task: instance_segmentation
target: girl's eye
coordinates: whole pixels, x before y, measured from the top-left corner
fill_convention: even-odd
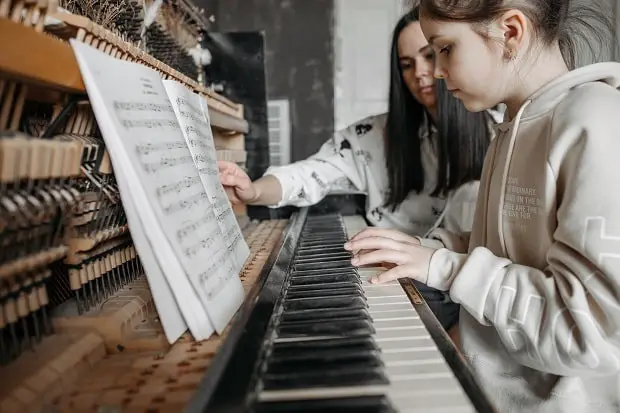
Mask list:
[[[428,60],[433,60],[434,58],[434,53],[431,52],[427,54],[426,53],[425,58]]]
[[[450,46],[446,46],[440,49],[440,53],[444,54],[449,55],[450,50]]]

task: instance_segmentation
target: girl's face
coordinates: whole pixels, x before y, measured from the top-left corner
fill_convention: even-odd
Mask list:
[[[436,99],[433,72],[434,67],[433,60],[433,52],[422,32],[419,22],[413,22],[406,27],[400,34],[398,40],[398,53],[400,66],[403,79],[409,90],[419,103],[424,105],[427,109],[432,110],[436,105]]]
[[[435,76],[445,79],[447,87],[456,98],[460,99],[468,110],[476,112],[488,109],[505,100],[511,76],[506,71],[503,50],[500,43],[485,38],[473,30],[469,23],[445,21],[439,21],[423,18],[421,22],[421,29],[435,53]],[[491,33],[492,27],[488,32],[489,37],[499,37],[501,33]]]

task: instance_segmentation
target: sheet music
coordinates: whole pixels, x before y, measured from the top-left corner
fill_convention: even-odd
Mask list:
[[[222,216],[226,226],[229,242],[236,247],[236,255],[242,256],[244,261],[246,260],[250,253],[250,250],[243,236],[233,212],[231,203],[218,177],[215,187],[216,197],[219,201],[215,206],[217,212],[221,208],[225,208],[225,215]],[[206,99],[202,98],[199,101],[203,113],[210,126],[210,118],[209,111]],[[213,156],[216,157],[216,150],[211,129],[209,127],[207,144],[211,145]]]
[[[118,180],[126,180],[125,197],[134,201],[126,203],[141,223],[130,227],[131,233],[140,232],[146,236],[151,248],[136,246],[140,255],[151,254],[158,261],[186,322],[197,340],[208,338],[214,330],[221,333],[243,301],[243,288],[237,272],[228,272],[229,266],[222,265],[228,252],[207,193],[199,175],[171,104],[158,73],[138,64],[118,60],[72,39],[72,45],[76,54],[93,108],[107,145]],[[149,283],[159,282],[147,272]],[[170,309],[157,307],[161,316]]]
[[[207,102],[199,96],[192,93],[179,83],[172,80],[164,80],[163,82],[184,134],[187,143],[214,210],[215,216],[222,232],[223,239],[236,260],[235,271],[240,272],[250,252],[240,229],[229,200],[221,183],[217,166],[216,153],[208,112],[208,107],[201,102]]]

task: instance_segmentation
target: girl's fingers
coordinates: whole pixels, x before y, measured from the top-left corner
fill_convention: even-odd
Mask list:
[[[361,231],[351,238],[351,241],[355,241],[367,238],[374,237],[380,237],[392,239],[396,241],[408,243],[412,243],[419,244],[419,241],[415,238],[396,230],[376,227],[371,227],[373,228],[368,228]]]
[[[354,257],[351,261],[352,265],[357,266],[361,266],[373,264],[384,263],[384,262],[391,263],[398,265],[401,265],[405,263],[407,259],[407,255],[401,252],[392,250],[378,250]]]
[[[382,284],[396,280],[404,277],[404,273],[403,268],[406,268],[406,266],[397,266],[376,276],[371,277],[369,280],[370,283],[375,284]]]
[[[389,238],[379,237],[370,237],[357,240],[352,240],[344,244],[344,249],[350,251],[370,250],[389,249],[397,251],[402,251],[407,245]]]

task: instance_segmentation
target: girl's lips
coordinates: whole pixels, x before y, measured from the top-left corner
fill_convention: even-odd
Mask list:
[[[420,90],[421,93],[429,93],[433,92],[434,87],[432,86],[423,86],[425,87],[421,87]]]

